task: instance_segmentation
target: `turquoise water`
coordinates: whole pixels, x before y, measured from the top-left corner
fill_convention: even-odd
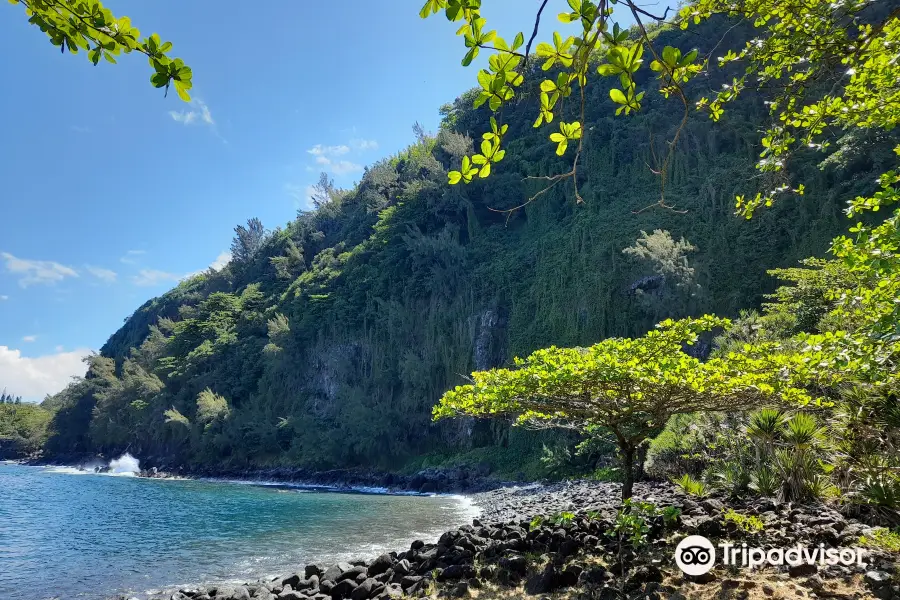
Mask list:
[[[31,467],[0,463],[0,600],[99,599],[125,594],[143,597],[150,593],[187,584],[244,581],[295,571],[306,563],[374,556],[388,550],[403,550],[415,538],[433,541],[442,531],[472,519],[473,507],[460,498],[329,493],[234,483],[150,479],[81,473],[71,469]]]

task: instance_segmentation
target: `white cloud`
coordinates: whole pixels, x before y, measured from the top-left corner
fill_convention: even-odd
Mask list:
[[[0,301],[5,301],[9,299],[9,296],[7,295],[0,295]]]
[[[137,261],[137,257],[146,254],[146,250],[128,250],[124,256],[119,259],[121,263],[128,264],[135,264]]]
[[[64,347],[62,345],[58,345],[55,347],[55,351],[58,353],[63,351]]]
[[[141,269],[137,275],[131,277],[132,282],[136,285],[141,286],[154,286],[169,282],[176,282],[183,278],[183,276],[176,274],[159,270],[151,269]]]
[[[306,151],[316,156],[337,156],[349,153],[351,148],[346,145],[324,146],[321,144],[317,144],[312,148]]]
[[[90,274],[107,283],[112,283],[116,281],[117,277],[117,273],[109,269],[87,265],[84,267]]]
[[[315,164],[321,169],[336,175],[345,175],[351,173],[363,171],[362,165],[342,157],[351,153],[357,154],[364,151],[378,149],[377,141],[357,138],[353,138],[345,144],[333,145],[316,144],[306,152],[315,157]],[[307,171],[314,171],[312,167],[307,167]]]
[[[361,151],[372,150],[377,150],[379,146],[377,140],[355,139],[351,139],[349,143],[353,148]]]
[[[174,121],[189,125],[197,123],[202,123],[212,127],[216,125],[209,108],[203,100],[196,97],[190,101],[190,105],[195,109],[182,111],[169,111],[169,115]]]
[[[82,360],[92,353],[88,349],[82,348],[71,351],[35,357],[24,357],[20,350],[0,345],[0,380],[9,393],[20,396],[29,401],[40,401],[48,394],[59,392],[70,382],[72,377],[85,375],[86,367]]]
[[[23,343],[24,342],[34,342],[36,341],[38,336],[36,335],[27,335],[22,338]]]
[[[84,134],[89,133],[93,132],[92,131],[89,127],[76,125],[72,125],[71,128],[72,131],[78,133]]]
[[[231,252],[227,251],[222,251],[216,258],[208,267],[212,269],[218,271],[225,267],[231,260],[232,256]]]
[[[342,175],[360,171],[364,170],[363,169],[362,165],[346,160],[333,160],[325,156],[316,156],[316,163],[322,167],[325,170],[337,175]]]
[[[6,271],[19,276],[19,285],[24,288],[34,284],[53,284],[68,277],[79,277],[78,273],[72,268],[53,261],[47,261],[23,259],[18,258],[3,251],[0,255],[5,261]]]

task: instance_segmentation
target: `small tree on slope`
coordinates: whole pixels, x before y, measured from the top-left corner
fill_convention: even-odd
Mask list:
[[[660,430],[672,415],[691,412],[743,410],[766,404],[784,402],[806,404],[812,400],[804,386],[810,376],[802,358],[795,354],[774,351],[774,346],[760,345],[704,362],[685,353],[683,347],[695,343],[699,333],[731,324],[727,319],[705,316],[699,319],[667,320],[641,338],[610,338],[587,348],[549,348],[536,351],[526,359],[516,359],[514,369],[496,369],[472,373],[472,383],[446,392],[433,410],[435,420],[454,416],[515,417],[517,424],[538,427],[567,427],[583,431],[602,429],[613,437],[619,449],[624,478],[622,499],[631,498],[634,482],[634,456],[639,445]]]

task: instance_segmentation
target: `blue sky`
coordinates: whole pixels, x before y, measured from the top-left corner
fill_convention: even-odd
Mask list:
[[[182,277],[223,260],[236,224],[258,216],[268,228],[287,223],[306,202],[306,189],[326,170],[341,187],[353,185],[365,165],[401,150],[413,140],[412,125],[417,121],[433,132],[439,121],[438,108],[475,84],[476,67],[460,67],[464,48],[454,26],[439,15],[423,21],[417,16],[423,0],[323,2],[287,0],[252,3],[107,0],[115,14],[127,14],[144,35],[155,32],[175,44],[171,55],[182,57],[194,70],[193,103],[182,103],[173,92],[167,99],[149,84],[150,69],[142,55],[121,56],[117,65],[92,66],[84,55],[61,55],[38,29],[28,24],[21,7],[3,4],[0,31],[0,75],[5,83],[1,110],[0,190],[0,386],[34,401],[61,388],[72,375],[83,373],[81,357],[104,342],[140,304],[172,287]],[[538,2],[490,0],[482,11],[489,24],[511,39],[516,31],[530,32]],[[552,14],[545,16],[546,29],[560,26]]]

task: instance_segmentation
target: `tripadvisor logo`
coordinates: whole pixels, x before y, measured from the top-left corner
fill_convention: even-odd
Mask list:
[[[675,560],[677,565],[685,574],[695,576],[704,574],[711,570],[715,562],[715,549],[712,543],[706,537],[695,535],[684,537],[677,546],[675,552]]]
[[[722,565],[739,566],[751,569],[765,565],[776,566],[786,565],[797,566],[803,564],[835,565],[840,564],[844,565],[863,564],[863,548],[825,548],[823,543],[813,548],[804,547],[799,544],[789,548],[777,548],[766,550],[759,548],[751,548],[744,544],[737,546],[727,541],[720,543]],[[695,576],[703,575],[712,569],[716,561],[716,547],[704,536],[692,535],[681,540],[675,550],[675,562],[684,574]]]

